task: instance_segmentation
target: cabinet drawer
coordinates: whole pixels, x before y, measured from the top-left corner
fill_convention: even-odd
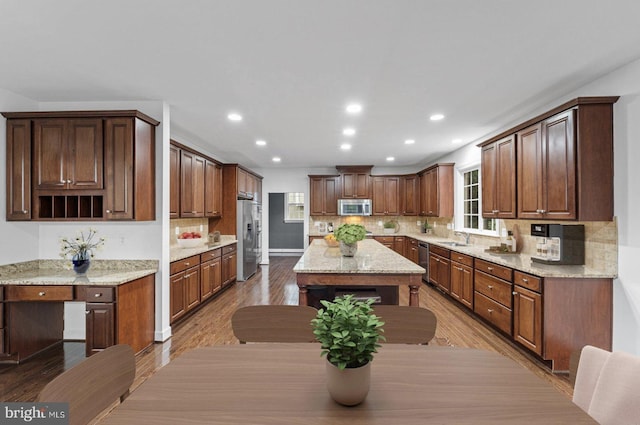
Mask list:
[[[28,286],[8,286],[5,293],[6,301],[73,301],[73,286],[59,286],[37,285],[30,285]]]
[[[542,278],[534,276],[518,271],[514,271],[514,283],[518,285],[540,293],[542,290]]]
[[[237,251],[236,250],[237,245],[235,244],[227,246],[223,247],[222,248],[222,255],[224,255],[230,253]]]
[[[86,290],[86,294],[85,298],[86,302],[100,303],[101,302],[114,302],[115,298],[115,288],[111,287],[87,287]]]
[[[455,251],[451,251],[450,258],[453,261],[466,265],[470,267],[473,267],[473,257],[463,254],[459,253]]]
[[[512,281],[512,269],[482,260],[475,258],[475,269],[480,270],[486,273],[497,277],[510,282]]]
[[[394,237],[392,236],[375,236],[374,239],[379,242],[383,244],[387,243],[388,244],[393,244],[394,242]]]
[[[200,258],[200,262],[202,263],[208,261],[221,257],[221,250],[222,249],[218,248],[201,254]]]
[[[429,251],[445,258],[450,258],[450,250],[431,244],[429,246]]]
[[[0,301],[3,301],[4,299],[4,287],[2,286],[0,286]]]
[[[507,334],[511,335],[512,319],[512,314],[511,310],[475,291],[474,296],[474,312],[482,317],[494,325],[499,329]]]
[[[417,240],[413,238],[408,238],[408,241],[411,246],[416,246],[417,248],[418,244],[418,240]]]
[[[200,264],[200,255],[195,255],[182,260],[177,261],[170,263],[170,274],[172,275],[179,272],[195,266]]]
[[[509,283],[476,270],[474,274],[475,286],[475,290],[509,308],[512,308],[512,285]]]

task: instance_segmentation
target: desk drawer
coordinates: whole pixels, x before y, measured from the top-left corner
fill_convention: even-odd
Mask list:
[[[181,260],[175,261],[170,264],[170,274],[172,275],[198,265],[200,264],[200,255],[196,255]]]
[[[104,302],[105,303],[114,302],[115,298],[115,292],[116,288],[110,287],[87,287],[86,290],[86,296],[85,298],[86,302],[100,303]]]
[[[57,286],[35,285],[30,285],[28,286],[7,286],[5,295],[6,301],[73,301],[73,286]]]
[[[540,293],[542,290],[542,279],[538,277],[526,274],[519,271],[514,271],[514,283],[518,285]]]
[[[225,255],[236,251],[237,247],[237,246],[234,242],[234,244],[228,246],[222,247],[222,255]]]
[[[512,308],[512,285],[509,283],[497,278],[476,270],[474,274],[475,290],[481,293],[495,301],[509,308]]]
[[[453,261],[466,265],[470,267],[473,267],[473,257],[463,254],[459,253],[455,251],[451,251],[450,258]]]
[[[201,263],[203,263],[212,260],[216,258],[220,258],[221,256],[221,250],[222,249],[218,248],[201,254],[201,258],[200,259]]]
[[[510,282],[512,281],[512,269],[482,260],[475,258],[475,269],[480,270],[486,273],[497,277]]]
[[[494,325],[499,329],[508,334],[511,335],[512,320],[512,311],[500,304],[488,298],[476,291],[474,294],[474,312],[482,317]]]

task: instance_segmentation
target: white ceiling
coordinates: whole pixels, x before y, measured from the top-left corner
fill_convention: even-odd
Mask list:
[[[640,57],[640,2],[636,0],[313,0],[108,0],[0,0],[0,36],[1,42],[0,87],[40,102],[160,100],[170,104],[172,136],[204,147],[219,159],[252,167],[324,167],[339,164],[368,164],[388,167],[386,156],[395,156],[394,166],[419,167],[459,147],[450,141],[459,137],[465,144],[482,138],[510,122],[590,81]],[[339,150],[339,145],[348,140],[340,132],[348,125],[357,128],[350,153]],[[349,101],[360,101],[365,108],[359,117],[346,116],[344,108]],[[245,117],[241,123],[230,123],[225,116],[233,109]],[[447,117],[434,123],[428,117],[438,111]],[[261,149],[254,144],[258,138],[269,142]],[[406,138],[416,139],[414,146],[403,145]],[[275,155],[282,157],[280,165],[270,162]]]

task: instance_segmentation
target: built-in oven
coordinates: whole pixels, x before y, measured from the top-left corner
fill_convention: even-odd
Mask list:
[[[425,274],[423,274],[422,279],[425,282],[429,282],[429,245],[425,242],[419,242],[418,247],[419,259],[418,264],[426,270]]]

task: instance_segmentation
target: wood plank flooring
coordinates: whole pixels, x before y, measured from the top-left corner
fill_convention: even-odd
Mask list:
[[[298,290],[292,269],[299,257],[270,257],[270,266],[263,266],[249,281],[236,283],[192,315],[173,327],[173,337],[163,343],[157,343],[137,355],[136,360],[137,370],[133,390],[164,365],[181,354],[196,347],[238,343],[231,330],[230,317],[238,307],[256,304],[298,304]],[[462,307],[430,286],[423,285],[420,290],[420,305],[434,311],[438,320],[436,336],[430,344],[475,348],[498,352],[522,365],[558,389],[558,396],[572,397],[572,389],[566,375],[555,375],[541,362],[472,316]],[[42,353],[19,365],[0,365],[0,401],[34,401],[44,385],[60,373],[84,359],[84,342],[65,342]],[[408,305],[408,287],[400,287],[400,304]]]

